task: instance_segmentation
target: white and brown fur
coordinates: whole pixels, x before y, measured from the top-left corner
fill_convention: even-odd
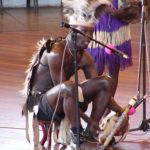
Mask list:
[[[38,121],[36,116],[38,112],[38,105],[34,106],[33,111],[34,112],[30,112],[27,107],[27,100],[26,101],[23,107],[22,111],[22,115],[25,116],[26,120],[26,137],[30,144],[30,150],[42,150],[42,147],[39,141],[39,126]],[[29,78],[31,72],[31,68],[32,66],[35,62],[40,49],[43,47],[46,41],[47,40],[44,39],[40,40],[37,44],[38,51],[37,49],[37,51],[33,56],[29,65],[29,67],[26,72],[26,78],[24,84],[24,90],[23,88],[22,93],[26,96],[26,100],[27,99],[28,93],[27,94],[28,90]]]

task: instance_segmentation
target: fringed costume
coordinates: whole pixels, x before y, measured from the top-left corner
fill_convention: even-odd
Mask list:
[[[109,63],[109,67],[115,71],[115,69],[116,65],[120,65],[120,69],[122,70],[126,68],[127,67],[132,65],[132,57],[131,38],[129,26],[127,23],[125,23],[113,16],[109,13],[105,13],[99,17],[99,22],[96,24],[93,35],[93,38],[109,46],[110,45],[112,45],[119,50],[125,53],[129,56],[129,59],[125,59],[114,54],[110,55],[105,52],[105,48],[98,44],[94,42],[91,42],[87,50],[91,55],[93,58],[95,62],[98,73],[101,74],[104,72],[105,67],[106,63],[108,65]],[[112,4],[110,4],[113,9],[117,9],[121,7],[123,5],[121,2],[121,0],[112,0]]]

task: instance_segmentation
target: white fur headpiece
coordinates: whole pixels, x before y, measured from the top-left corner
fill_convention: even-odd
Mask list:
[[[100,5],[103,4],[109,4],[109,5],[111,4],[110,0],[62,0],[64,16],[68,19],[69,23],[69,24],[76,25],[80,25],[89,26],[93,25],[96,21],[96,19],[94,15],[95,13],[96,8]]]

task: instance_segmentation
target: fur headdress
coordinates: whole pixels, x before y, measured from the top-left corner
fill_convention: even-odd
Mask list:
[[[95,14],[96,9],[102,4],[109,4],[109,5],[111,4],[111,0],[62,0],[63,9],[64,15],[67,19],[69,22],[69,24],[74,25],[93,26],[96,21]]]

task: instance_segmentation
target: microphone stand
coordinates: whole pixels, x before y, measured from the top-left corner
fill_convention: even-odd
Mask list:
[[[74,53],[73,55],[74,59],[74,70],[75,74],[74,72],[75,78],[75,95],[76,109],[76,120],[77,134],[77,140],[76,143],[77,141],[76,147],[77,145],[76,149],[79,150],[80,144],[80,139],[79,124],[79,118],[80,120],[79,115],[79,111],[78,96],[78,79],[77,64],[77,51],[76,44],[77,36],[77,32],[73,32],[72,34],[72,38],[74,43],[74,51],[73,49]]]
[[[146,4],[145,0],[142,0],[141,5],[142,3],[142,8],[141,25],[141,32],[140,43],[139,60],[138,75],[137,92],[137,96],[139,99],[140,95],[140,87],[141,71],[142,71],[142,94],[145,95],[146,93],[146,59],[147,61],[146,57],[146,53],[149,51],[146,50],[147,46],[146,39],[146,30],[145,32],[147,22],[146,19]],[[146,98],[142,101],[143,103],[143,119],[141,125],[137,128],[128,130],[130,131],[130,132],[138,130],[148,131],[150,128],[148,123],[150,123],[150,119],[146,119]],[[142,69],[141,68],[142,65]]]

